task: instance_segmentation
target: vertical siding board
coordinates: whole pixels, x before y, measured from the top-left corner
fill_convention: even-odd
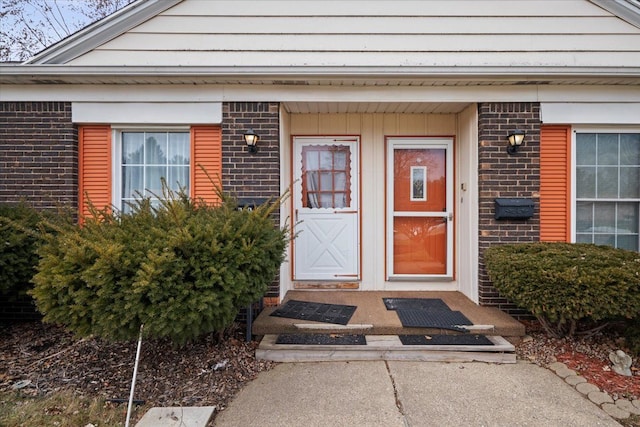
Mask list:
[[[111,126],[80,126],[79,131],[79,210],[81,217],[89,215],[89,199],[98,210],[111,206],[112,201],[111,190],[112,186],[111,147]]]
[[[222,140],[221,127],[217,126],[194,126],[191,130],[192,165],[191,178],[192,185],[191,196],[195,198],[199,198],[209,203],[215,203],[219,201],[219,197],[216,191],[215,185],[220,185],[222,172]],[[214,185],[210,182],[209,176],[214,181]]]
[[[570,241],[570,126],[542,126],[541,131],[541,143],[540,166],[541,171],[540,208],[541,223],[540,228],[540,241],[561,241],[566,242]]]

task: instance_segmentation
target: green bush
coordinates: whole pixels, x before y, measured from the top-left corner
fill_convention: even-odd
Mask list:
[[[25,204],[0,205],[0,295],[8,295],[10,299],[26,294],[27,290],[31,288],[30,282],[36,271],[36,266],[38,262],[37,248],[40,242],[40,238],[37,228],[42,217],[37,211]]]
[[[155,208],[149,199],[141,199],[132,205],[132,214],[123,214],[97,211],[80,226],[65,226],[40,249],[41,258],[32,293],[45,321],[63,324],[80,336],[94,334],[111,340],[134,339],[143,323],[146,337],[167,337],[180,344],[206,333],[222,330],[233,322],[240,309],[261,298],[279,270],[288,238],[286,227],[278,229],[270,217],[278,202],[251,210],[238,210],[235,201],[224,195],[221,206],[212,207],[181,194],[168,193],[168,199]]]
[[[484,255],[487,272],[497,290],[511,301],[535,315],[548,330],[558,336],[576,333],[580,323],[597,323],[622,318],[630,319],[640,315],[640,253],[610,247],[585,244],[551,243],[531,243],[494,246],[486,250]]]

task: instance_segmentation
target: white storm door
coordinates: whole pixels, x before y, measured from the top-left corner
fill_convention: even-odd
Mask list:
[[[294,280],[341,281],[358,280],[360,275],[359,260],[359,194],[358,137],[294,137],[294,186],[293,190],[295,227],[294,252]]]

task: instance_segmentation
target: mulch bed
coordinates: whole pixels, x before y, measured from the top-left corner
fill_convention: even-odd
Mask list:
[[[590,338],[568,337],[558,339],[550,337],[544,332],[536,322],[524,322],[527,328],[527,332],[531,339],[526,340],[516,346],[516,352],[519,358],[524,359],[545,367],[556,361],[562,362],[592,384],[611,395],[614,399],[625,398],[632,400],[640,398],[640,357],[633,357],[633,363],[631,369],[633,376],[627,377],[619,375],[612,371],[609,356],[611,352],[620,349],[629,354],[629,349],[624,346],[624,339],[611,332],[601,332]]]
[[[136,342],[109,343],[95,338],[77,339],[60,327],[31,322],[0,327],[0,390],[9,391],[17,381],[27,381],[28,385],[20,390],[29,395],[43,395],[67,388],[88,396],[111,398],[128,398],[136,350]],[[219,341],[217,336],[210,335],[179,349],[166,340],[149,340],[143,341],[134,397],[156,406],[215,406],[217,412],[225,408],[233,396],[259,373],[272,367],[272,362],[256,360],[254,356],[257,342],[246,343],[241,337],[243,331],[238,330]]]
[[[137,343],[110,343],[94,338],[77,339],[59,327],[31,322],[0,327],[0,390],[9,391],[17,382],[26,380],[29,384],[20,391],[29,395],[44,395],[66,388],[87,396],[109,398],[128,398]],[[176,348],[169,342],[161,340],[143,340],[135,397],[155,406],[178,406],[199,405],[216,406],[217,412],[224,409],[239,390],[261,372],[272,368],[275,363],[255,360],[256,342],[245,343],[240,329],[220,340],[210,335],[181,348]],[[526,326],[530,338],[517,345],[516,351],[519,358],[544,366],[557,361],[561,361],[614,398],[640,399],[640,358],[634,358],[631,377],[622,377],[608,370],[610,352],[619,349],[625,350],[622,339],[610,334],[600,334],[588,339],[569,338],[559,339],[550,338],[531,322]],[[633,421],[622,421],[625,426],[640,425]]]

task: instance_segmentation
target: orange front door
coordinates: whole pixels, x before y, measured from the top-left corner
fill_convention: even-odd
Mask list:
[[[449,176],[451,172],[450,151],[450,140],[418,138],[389,138],[388,143],[387,160],[388,174],[388,231],[388,278],[450,277],[452,223],[453,214],[451,210],[452,201]]]

